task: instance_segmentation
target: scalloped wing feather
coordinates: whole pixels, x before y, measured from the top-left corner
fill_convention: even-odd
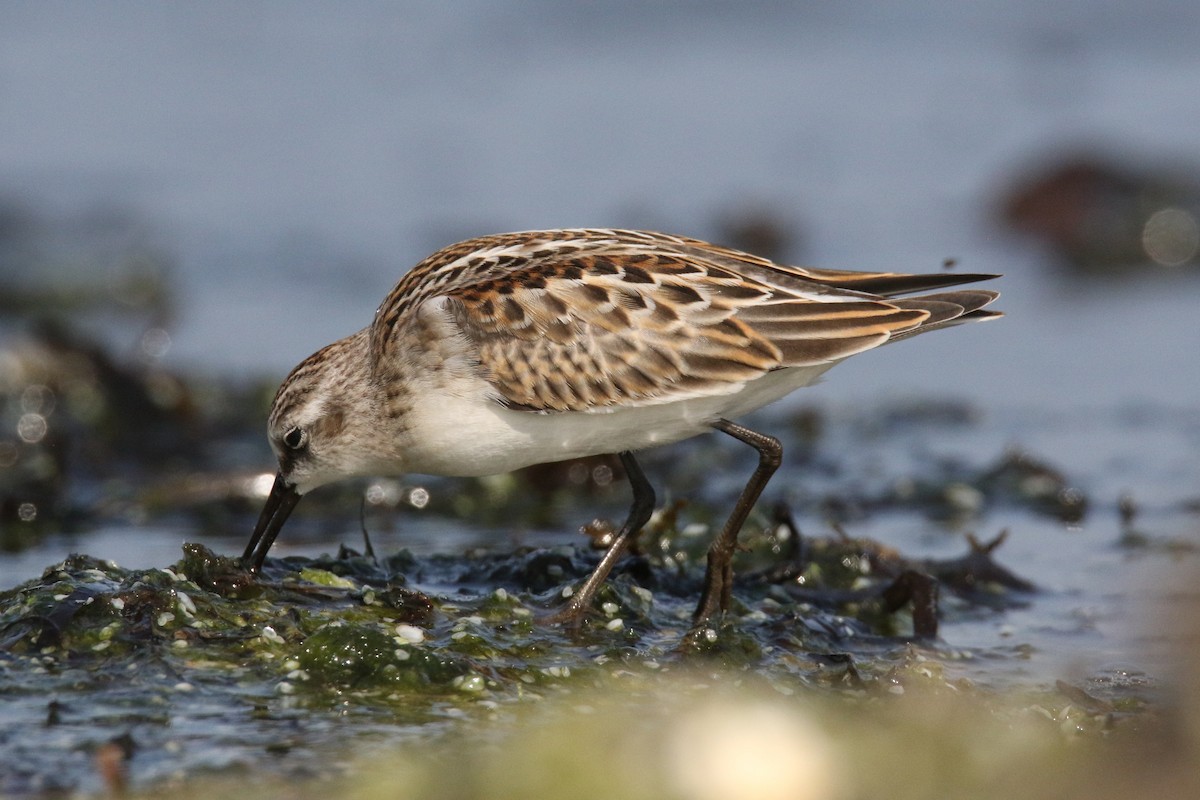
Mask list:
[[[610,407],[667,403],[699,396],[730,394],[774,369],[830,363],[922,329],[928,323],[945,324],[990,302],[995,293],[964,290],[898,301],[881,296],[981,279],[970,275],[909,276],[892,273],[864,273],[782,267],[764,259],[690,239],[636,231],[565,230],[494,236],[465,242],[434,254],[405,276],[380,307],[370,337],[376,370],[386,371],[391,360],[404,356],[390,351],[397,331],[417,315],[412,312],[434,297],[464,336],[483,376],[507,406],[538,411],[595,411]]]

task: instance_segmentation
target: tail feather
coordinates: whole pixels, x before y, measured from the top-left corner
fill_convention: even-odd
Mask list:
[[[887,297],[891,297],[993,279],[1000,276],[991,274],[959,273],[952,272],[923,274],[877,273],[806,268],[804,272],[810,280],[828,286]]]
[[[988,320],[1003,316],[1002,312],[987,310],[983,308],[999,297],[999,292],[987,290],[960,290],[952,292],[940,293],[898,300],[891,300],[890,304],[904,309],[929,311],[929,317],[918,326],[909,330],[898,332],[891,337],[891,341],[907,338],[914,335],[967,322]]]

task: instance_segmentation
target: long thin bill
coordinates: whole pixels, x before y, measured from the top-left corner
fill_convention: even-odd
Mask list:
[[[260,571],[268,552],[290,514],[302,496],[291,486],[284,481],[283,475],[278,473],[242,558],[248,564],[251,571],[256,573]]]

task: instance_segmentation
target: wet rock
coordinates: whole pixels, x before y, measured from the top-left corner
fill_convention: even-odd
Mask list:
[[[1020,451],[1012,451],[1001,458],[998,463],[981,475],[975,484],[992,499],[1006,499],[1026,506],[1037,512],[1058,518],[1066,523],[1079,523],[1087,514],[1088,502],[1086,495],[1072,484],[1060,471],[1028,453]]]
[[[973,519],[988,508],[1000,504],[1013,505],[1072,524],[1083,521],[1088,509],[1088,498],[1066,475],[1037,456],[1021,450],[1013,450],[1004,454],[991,465],[981,469],[958,463],[939,464],[936,475],[902,479],[876,497],[842,498],[842,502],[858,509],[858,513],[889,508],[918,507],[934,519]]]
[[[870,539],[851,537],[842,532],[835,538],[807,537],[801,534],[786,505],[778,505],[773,513],[773,527],[766,533],[768,540],[783,541],[785,546],[771,546],[779,562],[749,576],[747,580],[759,580],[785,588],[789,596],[837,613],[852,615],[876,633],[893,634],[892,615],[903,608],[911,610],[915,638],[932,638],[937,635],[939,616],[938,596],[941,586],[972,604],[1004,608],[1026,604],[1026,598],[1013,595],[1034,592],[1035,586],[994,561],[991,555],[1006,539],[1006,532],[985,544],[968,535],[969,553],[957,559],[908,559],[895,550]]]
[[[1193,170],[1176,167],[1143,167],[1122,159],[1090,154],[1060,156],[1030,170],[1003,194],[998,215],[1007,226],[1042,240],[1071,269],[1090,274],[1145,273],[1150,266],[1167,267],[1196,266],[1200,252],[1200,181]]]
[[[86,514],[87,507],[101,507],[119,497],[118,491],[90,497],[88,488],[97,481],[120,480],[163,465],[194,449],[202,434],[186,383],[160,370],[117,364],[99,344],[87,341],[59,324],[44,322],[35,327],[32,337],[0,352],[0,522],[9,533],[51,523],[60,529]]]

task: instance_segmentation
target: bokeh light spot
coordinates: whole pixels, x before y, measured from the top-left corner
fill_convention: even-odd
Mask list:
[[[254,477],[250,482],[248,494],[254,497],[265,498],[269,495],[275,480],[275,475],[271,473],[263,473]]]
[[[1192,213],[1184,209],[1173,207],[1161,209],[1154,213],[1145,224],[1142,233],[1142,245],[1148,257],[1156,263],[1166,266],[1179,266],[1192,260],[1200,247],[1200,223]]]
[[[567,470],[567,480],[573,485],[582,485],[588,480],[589,472],[587,464],[581,461],[570,464]]]
[[[48,430],[48,425],[44,416],[36,413],[25,413],[18,421],[16,429],[18,435],[24,442],[35,444],[41,441],[45,436]]]
[[[140,345],[141,351],[145,359],[152,362],[162,359],[170,349],[172,342],[170,335],[166,330],[158,327],[152,327],[143,334]]]
[[[54,392],[46,386],[41,384],[32,384],[25,387],[21,395],[21,407],[24,412],[49,416],[53,413],[56,403],[56,398]]]
[[[370,484],[366,489],[365,498],[367,503],[374,506],[394,507],[400,502],[402,495],[402,490],[399,482],[391,480],[380,480]]]
[[[409,492],[408,501],[411,506],[418,509],[422,509],[426,507],[430,500],[430,493],[425,487],[416,487]]]
[[[597,486],[606,486],[611,484],[614,478],[614,473],[612,468],[606,464],[602,464],[595,467],[592,471],[592,476]]]

